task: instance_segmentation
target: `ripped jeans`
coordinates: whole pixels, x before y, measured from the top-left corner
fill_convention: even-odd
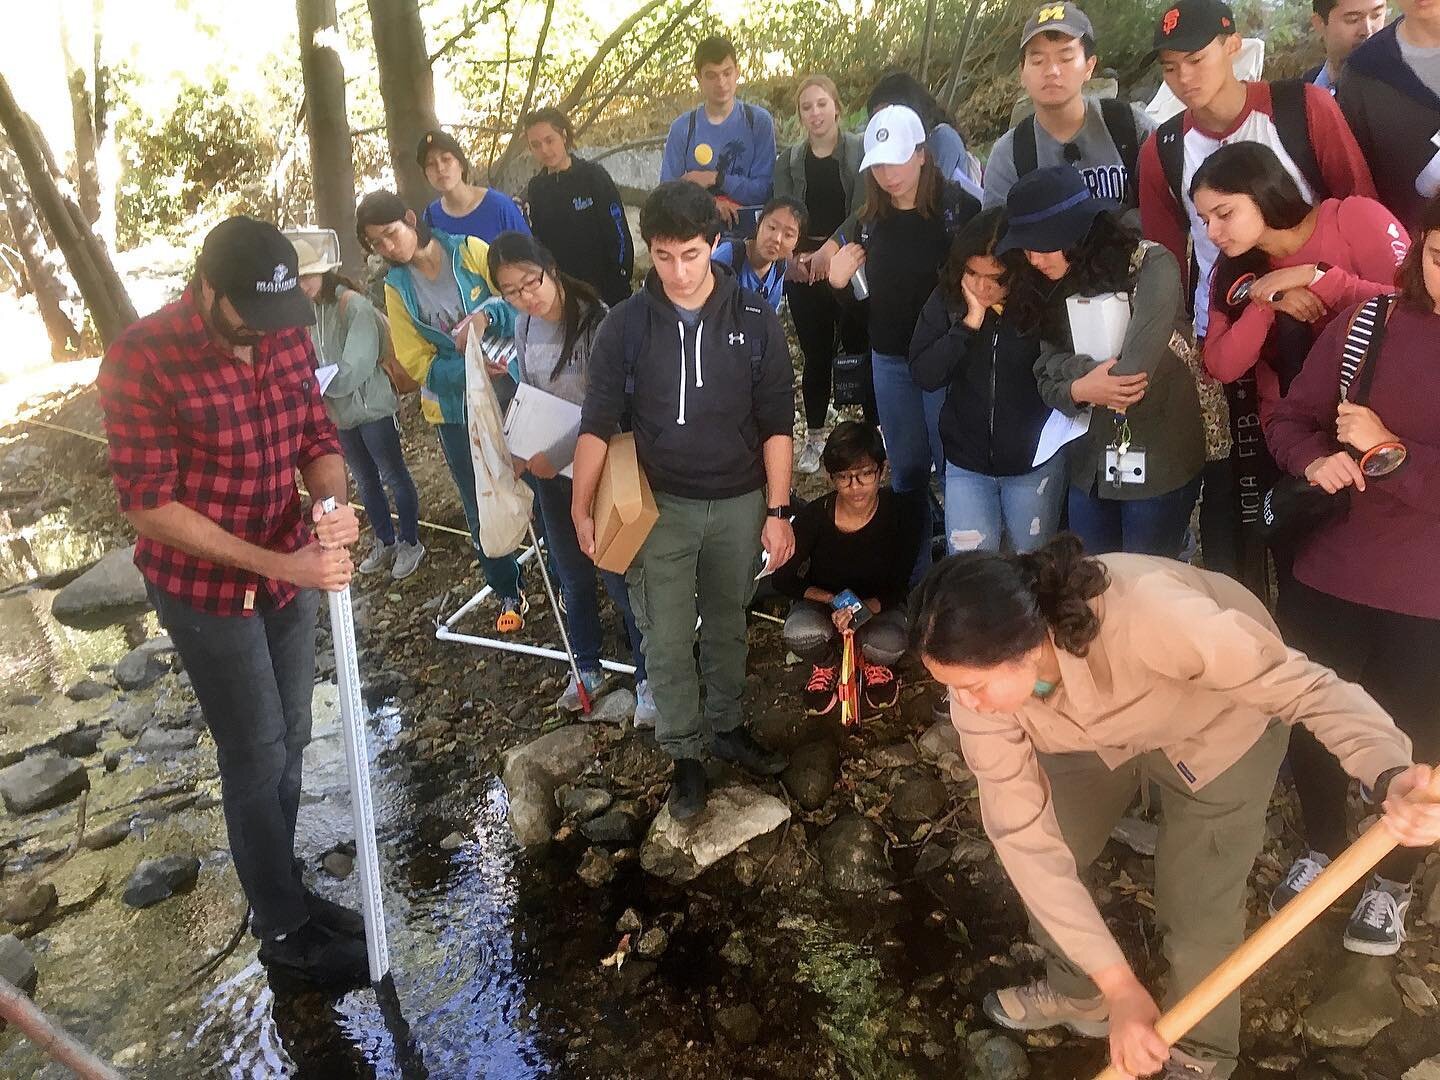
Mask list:
[[[945,481],[945,521],[948,552],[979,550],[1000,551],[1003,537],[1016,552],[1031,552],[1050,540],[1057,528],[1067,487],[1066,458],[1062,450],[1045,463],[1029,472],[1013,476],[992,476],[963,469],[947,462]]]

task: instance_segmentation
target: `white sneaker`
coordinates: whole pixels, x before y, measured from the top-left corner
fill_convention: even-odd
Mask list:
[[[367,557],[359,563],[357,570],[361,573],[368,574],[387,568],[395,557],[397,545],[393,543],[388,545],[376,541]]]
[[[1356,953],[1374,956],[1390,956],[1396,954],[1406,938],[1405,921],[1411,899],[1410,889],[1406,887],[1397,894],[1382,888],[1379,877],[1372,877],[1347,924],[1343,943],[1346,950]]]
[[[637,682],[636,687],[636,699],[637,703],[632,725],[638,729],[653,729],[656,725],[658,711],[648,679]]]
[[[393,580],[400,580],[406,578],[416,570],[426,551],[424,545],[419,542],[412,544],[402,541],[397,543],[391,575]]]
[[[1293,862],[1284,879],[1272,892],[1269,903],[1269,913],[1273,916],[1313,882],[1330,863],[1330,858],[1321,853],[1312,850],[1299,857]]]
[[[797,458],[796,470],[803,474],[813,474],[819,471],[824,443],[823,435],[816,433],[808,433],[804,444]]]
[[[569,713],[576,713],[583,711],[577,683],[573,672],[565,689],[557,701],[557,705],[560,710]],[[585,686],[588,697],[593,703],[596,693],[605,681],[605,674],[598,670],[587,671],[583,669],[580,674]]]

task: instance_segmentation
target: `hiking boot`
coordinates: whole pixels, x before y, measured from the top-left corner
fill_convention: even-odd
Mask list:
[[[500,603],[500,613],[497,617],[496,628],[499,633],[506,634],[517,633],[525,627],[525,616],[528,612],[529,606],[527,600],[523,596],[516,598],[503,598]]]
[[[582,704],[577,683],[573,672],[565,689],[557,701],[557,706],[561,711],[569,713],[578,713],[582,711]],[[587,698],[593,703],[599,690],[606,681],[606,677],[601,670],[580,670],[580,676],[586,691]]]
[[[862,669],[863,689],[862,693],[865,704],[871,710],[877,712],[892,708],[898,701],[900,685],[898,678],[890,667],[876,664],[864,663]]]
[[[1372,877],[1346,926],[1343,942],[1346,951],[1373,956],[1390,956],[1396,954],[1406,938],[1405,920],[1411,900],[1410,887],[1382,881],[1377,875]]]
[[[1056,993],[1044,979],[1026,985],[1006,988],[987,995],[982,1006],[985,1015],[998,1025],[1014,1031],[1030,1031],[1063,1026],[1074,1033],[1085,1037],[1100,1038],[1108,1034],[1108,1009],[1102,997],[1086,1000],[1064,997]]]
[[[667,800],[669,810],[673,820],[682,821],[694,817],[706,807],[707,780],[703,763],[697,759],[681,758],[675,760],[672,779],[672,787]]]
[[[1273,890],[1269,902],[1269,913],[1273,916],[1313,882],[1331,861],[1329,857],[1319,852],[1312,850],[1297,858],[1290,867],[1281,883]]]
[[[795,467],[797,472],[808,475],[818,472],[821,466],[824,441],[823,432],[809,432],[797,458]]]
[[[1206,1080],[1216,1075],[1218,1068],[1218,1062],[1201,1059],[1172,1047],[1169,1058],[1154,1080]]]
[[[812,716],[824,716],[833,711],[838,702],[837,690],[839,671],[838,666],[825,666],[815,665],[812,669],[812,674],[804,689],[805,714]]]
[[[390,566],[394,559],[397,549],[397,543],[383,544],[377,540],[366,557],[359,564],[357,568],[361,574],[370,574],[385,569]]]
[[[402,541],[395,545],[396,549],[391,575],[393,580],[401,580],[411,575],[418,567],[426,551],[425,547],[420,542],[410,543]]]
[[[741,727],[730,731],[715,734],[712,745],[712,752],[718,757],[734,763],[755,774],[767,776],[777,775],[785,770],[789,762],[784,755],[768,750],[755,741],[748,731]]]
[[[316,985],[335,986],[363,986],[369,983],[368,958],[365,941],[327,929],[314,918],[280,938],[272,938],[261,943],[258,959],[269,969]]]
[[[648,679],[636,682],[636,708],[633,720],[633,726],[637,729],[654,729],[658,716],[658,711]]]
[[[312,921],[337,934],[365,941],[365,928],[363,916],[359,912],[325,898],[307,887],[304,891],[307,911]]]

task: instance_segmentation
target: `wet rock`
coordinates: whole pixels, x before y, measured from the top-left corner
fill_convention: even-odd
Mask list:
[[[65,692],[66,696],[73,701],[80,702],[95,700],[103,697],[113,692],[113,688],[105,684],[89,678],[84,678],[70,685]]]
[[[1402,1074],[1402,1080],[1440,1080],[1440,1056],[1435,1056],[1419,1062]]]
[[[143,731],[135,744],[136,749],[141,752],[162,755],[175,754],[194,748],[199,740],[199,731],[190,728],[170,729],[159,727],[150,727]]]
[[[619,810],[612,810],[581,824],[580,831],[585,838],[596,844],[624,846],[633,843],[636,838],[636,823],[634,818],[629,814]]]
[[[623,934],[636,934],[642,931],[643,923],[637,911],[633,908],[627,908],[617,922],[615,927],[617,932]]]
[[[115,730],[124,737],[134,739],[153,722],[156,709],[154,703],[149,701],[133,701],[118,704],[111,711],[114,721]]]
[[[1306,1039],[1313,1045],[1335,1048],[1358,1048],[1366,1046],[1377,1034],[1403,1014],[1404,1005],[1392,979],[1393,962],[1387,959],[1361,956],[1346,953],[1338,968],[1330,977],[1326,993],[1302,1014],[1301,1029]]]
[[[602,848],[590,847],[583,856],[576,872],[581,881],[592,888],[599,888],[609,883],[615,877],[615,867],[608,854]]]
[[[811,811],[820,808],[832,792],[840,774],[840,752],[838,746],[826,739],[803,745],[791,753],[789,764],[780,778],[785,787],[804,810]]]
[[[353,856],[337,850],[326,853],[322,858],[321,863],[322,869],[332,877],[342,880],[346,878],[353,872],[355,860]]]
[[[115,666],[114,674],[117,684],[124,690],[138,690],[150,687],[170,670],[174,646],[169,636],[162,636],[145,642],[125,655]]]
[[[635,694],[627,688],[620,688],[606,694],[592,703],[592,711],[589,715],[581,714],[581,719],[590,722],[606,722],[620,724],[633,720],[637,705]]]
[[[922,851],[916,861],[913,872],[915,877],[921,877],[942,867],[951,861],[952,855],[950,850],[938,844],[931,844]]]
[[[91,850],[102,850],[113,846],[121,842],[130,834],[132,826],[129,818],[120,818],[94,830],[87,830],[81,841],[81,846]]]
[[[148,603],[144,580],[133,561],[135,550],[133,546],[109,552],[94,565],[56,593],[50,613],[59,621],[68,625],[95,625],[109,618],[126,616],[133,610]]]
[[[937,758],[946,752],[961,753],[959,737],[952,723],[948,718],[935,721],[919,740],[920,750],[929,757]]]
[[[458,850],[463,847],[466,841],[464,836],[459,831],[453,831],[440,840],[439,845],[441,849],[448,851],[453,851]]]
[[[685,822],[676,822],[670,815],[668,805],[664,807],[654,821],[640,852],[641,865],[647,872],[677,883],[687,882],[752,839],[773,831],[790,818],[790,809],[781,800],[751,787],[732,784],[710,791],[705,810]]]
[[[655,961],[637,958],[626,961],[619,974],[618,983],[620,992],[628,997],[636,994],[652,981],[658,966]]]
[[[896,774],[892,789],[892,799],[889,809],[893,817],[902,822],[913,823],[934,819],[943,812],[949,801],[949,795],[943,783],[931,771],[921,768],[912,768]]]
[[[43,694],[17,693],[8,696],[5,700],[6,707],[23,707],[28,708],[41,706],[45,700]]]
[[[1111,838],[1123,844],[1136,853],[1146,857],[1155,856],[1158,839],[1158,826],[1154,823],[1127,816],[1117,823],[1111,833]]]
[[[563,815],[584,821],[597,816],[609,808],[613,801],[613,795],[604,789],[589,787],[577,787],[566,785],[556,791],[556,802]]]
[[[1395,976],[1395,981],[1402,992],[1407,1002],[1421,1009],[1431,1009],[1440,1004],[1434,992],[1424,980],[1416,975],[1408,973],[1402,973]]]
[[[139,863],[127,883],[121,899],[128,905],[139,908],[151,906],[179,893],[187,892],[196,885],[200,868],[200,860],[192,856],[174,854],[155,859],[146,859]]]
[[[38,971],[34,958],[22,942],[13,934],[0,935],[0,976],[27,994],[33,996],[38,983]]]
[[[1282,1053],[1270,1055],[1257,1059],[1255,1063],[1258,1068],[1264,1071],[1280,1073],[1289,1076],[1294,1076],[1302,1061],[1298,1055]]]
[[[54,750],[62,756],[74,758],[90,756],[97,752],[99,743],[104,733],[102,727],[94,726],[92,727],[82,727],[63,733],[55,738],[51,744]]]
[[[15,926],[39,919],[55,906],[57,901],[57,891],[52,883],[32,880],[21,884],[6,895],[0,906],[0,917]]]
[[[729,1041],[739,1046],[748,1046],[755,1042],[760,1035],[761,1019],[756,1007],[748,1002],[740,1005],[719,1009],[715,1015],[715,1027]]]
[[[983,1080],[1024,1080],[1030,1076],[1030,1064],[1024,1050],[1008,1037],[990,1032],[976,1032],[969,1040],[976,1075]]]
[[[119,748],[115,748],[105,752],[103,759],[104,770],[108,773],[112,773],[118,770],[124,759],[125,751]]]
[[[916,765],[919,761],[919,755],[914,746],[907,742],[903,742],[877,748],[869,752],[867,756],[875,764],[883,768],[897,768]]]
[[[720,957],[729,964],[739,967],[745,967],[753,964],[753,955],[745,944],[742,936],[739,931],[733,931],[719,953]]]
[[[33,756],[0,771],[0,796],[11,813],[25,813],[49,808],[68,801],[89,788],[89,777],[83,765],[75,760],[47,753]]]
[[[797,709],[773,708],[762,712],[752,720],[750,726],[753,737],[766,747],[776,751],[788,753],[804,742],[809,732],[810,719]]]
[[[502,759],[502,778],[509,800],[509,819],[517,842],[523,846],[543,844],[549,840],[559,820],[559,810],[554,798],[557,787],[575,779],[594,756],[591,734],[584,725],[571,725],[546,734],[528,744],[508,751]]]
[[[884,835],[875,823],[859,815],[849,814],[839,818],[823,831],[819,840],[819,852],[826,884],[833,889],[845,892],[864,893],[889,886],[894,879],[884,854]]]
[[[1423,878],[1422,890],[1424,895],[1424,903],[1423,916],[1426,922],[1432,926],[1440,927],[1440,859],[1428,866]]]
[[[635,951],[639,956],[650,959],[658,959],[667,950],[669,943],[669,935],[662,929],[657,927],[644,932],[636,942]]]

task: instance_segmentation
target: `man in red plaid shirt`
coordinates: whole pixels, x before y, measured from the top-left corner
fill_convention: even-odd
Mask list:
[[[216,744],[226,821],[236,871],[253,911],[252,928],[261,939],[260,957],[268,966],[320,983],[364,983],[367,969],[363,922],[356,912],[320,898],[303,885],[294,846],[304,748],[310,739],[318,589],[344,589],[354,569],[346,548],[358,539],[357,519],[347,503],[347,476],[335,429],[325,413],[307,326],[314,322],[313,308],[299,288],[295,250],[273,225],[236,216],[218,225],[205,239],[196,273],[180,299],[132,325],[108,350],[97,378],[120,506],[139,534],[135,562],[147,580],[149,595],[181,656]],[[302,477],[312,500],[308,519],[295,481]],[[333,496],[339,508],[322,517],[320,503]]]

